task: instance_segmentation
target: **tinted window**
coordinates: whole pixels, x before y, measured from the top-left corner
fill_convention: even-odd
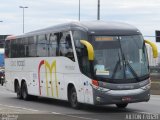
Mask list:
[[[48,49],[49,41],[47,39],[47,35],[43,34],[45,35],[38,35],[37,38],[37,42],[38,40],[37,45],[37,56],[40,57],[47,57],[48,55],[48,51],[49,47]]]
[[[17,41],[17,47],[16,50],[17,48],[16,52],[17,50],[17,56],[14,57],[24,57],[24,51],[23,38],[18,38]]]
[[[35,57],[37,54],[37,48],[36,41],[36,37],[32,37],[34,36],[26,38],[27,39],[28,39],[28,47],[26,44],[26,48],[24,49],[26,49],[25,53],[27,56],[27,53],[29,57]],[[25,41],[27,42],[27,40]]]
[[[55,33],[50,33],[49,36],[49,56],[57,56],[58,42],[58,37],[56,33],[54,34]]]
[[[74,61],[74,57],[72,44],[71,41],[71,37],[69,33],[70,32],[64,32],[63,31],[62,36],[60,40],[59,46],[60,52],[60,56],[64,56],[69,58],[70,59]]]
[[[73,50],[72,46],[71,39],[69,32],[60,32],[58,33],[50,33],[38,35],[21,38],[15,39],[17,40],[6,41],[6,56],[9,57],[15,58],[18,57],[47,57],[60,56],[64,56],[69,58],[72,60],[74,60]]]
[[[11,57],[13,58],[17,57],[17,40],[12,40],[11,43]]]
[[[88,40],[88,37],[86,32],[80,31],[74,31],[72,32],[73,36],[73,39],[75,43],[76,48],[77,47],[80,47],[81,45],[80,40]]]
[[[88,36],[86,32],[80,31],[74,31],[72,32],[73,36],[73,39],[75,43],[75,46],[78,60],[79,64],[79,67],[82,73],[88,76],[91,76],[90,71],[90,65],[88,59],[88,54],[86,49],[87,48],[83,46],[80,42],[80,40],[88,40]]]
[[[22,42],[23,42],[24,50],[24,55],[25,57],[29,57],[29,48],[28,37],[24,38]]]
[[[6,40],[5,43],[5,54],[6,58],[10,58],[11,56],[10,41],[11,40]]]

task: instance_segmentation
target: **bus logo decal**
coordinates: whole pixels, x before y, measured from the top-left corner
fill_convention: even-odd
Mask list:
[[[43,61],[40,61],[38,68],[38,78],[39,88],[39,92],[40,96],[42,93],[41,88],[41,84],[40,79],[41,81],[40,75],[40,71],[43,64],[45,67],[45,72],[46,86],[47,96],[49,96],[48,85],[48,78],[51,78],[49,79],[51,83],[50,82],[51,86],[51,92],[53,97],[54,95],[53,86],[52,71],[54,71],[55,80],[56,94],[57,98],[58,96],[58,88],[57,83],[56,68],[56,61],[54,61],[50,64],[45,60],[41,60]],[[49,77],[48,74],[48,72],[49,73]],[[49,72],[48,71],[49,69]]]

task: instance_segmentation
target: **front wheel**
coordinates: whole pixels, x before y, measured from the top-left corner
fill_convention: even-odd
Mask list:
[[[1,86],[3,86],[4,82],[2,80]]]
[[[119,108],[126,108],[128,104],[129,103],[123,103],[121,104],[117,104],[115,105]]]
[[[3,80],[4,79],[0,78],[0,83],[2,87],[3,85]]]
[[[72,108],[79,109],[80,105],[78,102],[77,98],[77,94],[75,88],[73,86],[70,90],[69,95],[69,101]]]

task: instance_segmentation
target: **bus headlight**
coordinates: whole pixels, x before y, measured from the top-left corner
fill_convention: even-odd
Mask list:
[[[151,84],[149,84],[143,87],[141,87],[141,89],[146,90],[150,89],[151,88]]]
[[[101,98],[97,96],[96,99],[99,103],[101,100]]]

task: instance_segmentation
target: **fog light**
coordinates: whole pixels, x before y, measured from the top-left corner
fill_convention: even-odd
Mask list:
[[[100,97],[96,97],[96,100],[100,102]]]

